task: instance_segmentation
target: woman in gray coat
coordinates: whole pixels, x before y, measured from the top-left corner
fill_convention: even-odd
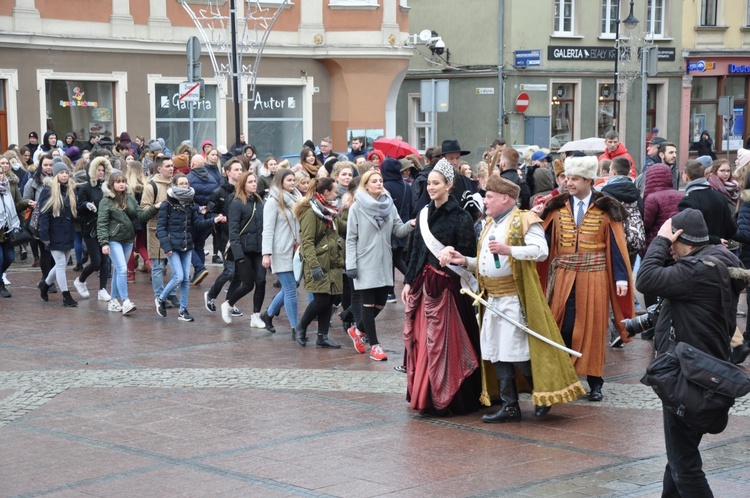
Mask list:
[[[393,285],[391,237],[406,237],[415,228],[415,219],[405,224],[401,220],[390,196],[384,188],[382,174],[377,170],[370,170],[363,175],[355,195],[355,202],[349,210],[346,244],[346,275],[353,279],[354,288],[361,294],[363,307],[361,320],[347,331],[353,342],[355,350],[362,355],[365,351],[363,340],[365,333],[371,346],[370,358],[377,361],[387,360],[387,356],[383,351],[376,335],[375,318],[385,306],[389,290]]]
[[[268,197],[264,205],[263,217],[262,250],[263,257],[262,264],[266,269],[270,268],[278,277],[282,290],[276,295],[266,311],[262,312],[260,317],[263,321],[267,330],[275,333],[275,329],[272,323],[273,317],[278,316],[283,305],[285,307],[289,322],[293,329],[298,324],[297,301],[297,282],[294,276],[293,267],[293,259],[295,250],[299,244],[299,222],[293,213],[293,206],[301,197],[295,186],[295,173],[288,169],[282,169],[277,172],[269,189]]]

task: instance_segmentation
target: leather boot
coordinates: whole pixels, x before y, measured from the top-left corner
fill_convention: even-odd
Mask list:
[[[0,297],[6,298],[10,298],[11,294],[7,289],[5,285],[1,279],[0,281]]]
[[[62,292],[63,300],[63,305],[66,307],[76,307],[79,303],[73,299],[69,291],[64,291]]]
[[[298,344],[304,347],[306,346],[307,339],[306,334],[306,330],[299,330],[298,326],[293,328],[292,335]]]
[[[43,279],[38,286],[40,290],[40,295],[42,300],[46,302],[48,302],[48,292],[50,287]]]
[[[742,343],[742,344],[732,349],[731,360],[735,365],[739,365],[743,363],[750,353],[750,347],[747,343]]]
[[[521,413],[520,408],[517,402],[513,403],[507,404],[504,403],[500,410],[493,414],[482,415],[483,422],[490,423],[521,422]]]
[[[316,346],[319,348],[327,348],[336,349],[341,348],[341,345],[334,342],[328,338],[328,333],[324,334],[318,334],[317,339]]]

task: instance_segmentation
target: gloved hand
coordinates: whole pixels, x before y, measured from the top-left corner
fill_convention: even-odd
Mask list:
[[[358,275],[358,271],[355,267],[355,269],[348,269],[343,273],[347,274],[345,275],[351,279],[356,279]]]
[[[323,280],[324,276],[324,274],[322,268],[318,266],[311,269],[311,273],[314,280],[317,281]]]
[[[87,202],[89,203],[86,203],[86,206],[91,212],[95,213],[97,212],[97,208],[95,204],[91,202]]]

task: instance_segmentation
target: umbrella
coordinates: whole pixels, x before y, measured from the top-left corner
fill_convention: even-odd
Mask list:
[[[569,141],[562,146],[557,152],[576,151],[605,151],[605,142],[604,138],[592,137],[579,140]]]
[[[373,141],[373,147],[383,152],[387,156],[397,159],[401,159],[412,153],[421,159],[419,151],[408,143],[395,138],[381,138]]]

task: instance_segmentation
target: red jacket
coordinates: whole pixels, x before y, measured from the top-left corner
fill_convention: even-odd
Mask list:
[[[637,174],[636,171],[634,160],[629,154],[623,143],[619,143],[617,148],[612,154],[607,150],[597,158],[600,161],[606,159],[611,160],[619,156],[623,156],[627,158],[630,164],[630,171],[628,177],[635,178]]]
[[[650,245],[664,222],[679,212],[678,205],[680,200],[684,197],[684,193],[673,189],[672,184],[672,174],[669,166],[662,164],[655,164],[647,169],[644,190],[644,226],[646,233],[646,248]]]

